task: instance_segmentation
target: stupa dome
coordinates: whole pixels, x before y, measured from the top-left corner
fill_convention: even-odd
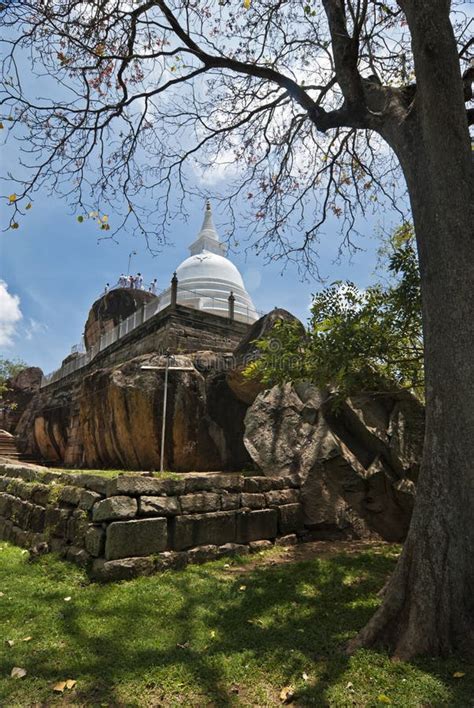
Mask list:
[[[236,319],[243,320],[252,323],[259,318],[250,296],[247,292],[241,275],[235,265],[225,256],[226,250],[225,244],[221,243],[213,222],[210,203],[207,202],[203,225],[196,240],[190,246],[190,256],[179,265],[176,271],[178,282],[178,302],[185,304],[187,300],[191,306],[195,306],[202,310],[219,314],[225,314],[228,309],[228,298],[232,292],[235,299],[234,311]]]

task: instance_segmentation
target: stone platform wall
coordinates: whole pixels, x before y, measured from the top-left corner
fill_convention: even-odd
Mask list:
[[[294,543],[303,531],[303,519],[298,482],[295,477],[248,477],[236,474],[190,474],[165,478],[137,475],[123,475],[110,479],[90,474],[59,474],[36,466],[0,463],[0,538],[39,552],[51,550],[61,553],[65,558],[88,568],[93,578],[100,580],[119,580],[217,558],[224,555],[241,555],[269,546],[274,542],[281,544]]]

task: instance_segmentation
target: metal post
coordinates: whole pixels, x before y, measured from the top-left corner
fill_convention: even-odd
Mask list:
[[[163,473],[164,469],[164,451],[166,431],[166,424],[167,402],[168,376],[170,356],[168,350],[165,355],[166,357],[165,375],[164,384],[163,412],[162,427],[161,445],[160,458],[160,472]]]

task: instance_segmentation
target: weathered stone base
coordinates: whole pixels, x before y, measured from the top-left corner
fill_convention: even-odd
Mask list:
[[[0,538],[30,549],[34,554],[52,551],[60,553],[66,559],[88,569],[92,578],[102,581],[120,580],[184,567],[189,563],[200,563],[226,556],[241,556],[269,548],[274,544],[291,546],[304,532],[298,480],[292,476],[275,478],[216,473],[183,475],[165,478],[125,474],[109,480],[90,474],[57,473],[39,466],[0,462]]]

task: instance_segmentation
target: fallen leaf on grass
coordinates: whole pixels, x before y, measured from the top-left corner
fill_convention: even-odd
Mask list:
[[[72,598],[69,596],[67,597],[65,597],[64,600],[66,602],[70,602]]]
[[[13,647],[15,643],[15,641],[13,640],[6,640],[6,644],[10,647]]]
[[[245,585],[241,585],[239,588],[239,591],[244,591],[246,590],[246,586]]]
[[[458,671],[454,673],[453,672],[453,677],[456,678],[461,678],[465,676],[465,673],[463,672]]]
[[[4,597],[4,593],[2,592],[0,592],[0,597]]]
[[[391,704],[392,702],[390,698],[386,695],[385,694],[381,694],[377,696],[377,700],[382,703],[387,704]]]
[[[285,704],[289,703],[293,700],[294,696],[294,688],[291,686],[285,686],[281,691],[279,697],[281,702]]]
[[[19,679],[23,678],[27,675],[27,671],[23,668],[19,667],[14,667],[11,672],[10,676],[15,679]]]
[[[53,687],[53,691],[59,693],[64,693],[65,690],[71,690],[76,686],[77,682],[77,681],[72,679],[68,679],[65,681],[61,681],[56,683]]]
[[[186,643],[177,643],[176,647],[183,649],[187,649],[189,646],[189,642],[184,642]]]
[[[32,636],[28,636],[22,639],[23,642],[28,642],[32,640],[33,638]]]
[[[305,672],[303,672],[302,677],[304,681],[308,681],[309,677],[307,673]]]
[[[352,682],[348,682],[345,688],[347,688],[345,689],[351,692],[354,692],[353,684]]]

